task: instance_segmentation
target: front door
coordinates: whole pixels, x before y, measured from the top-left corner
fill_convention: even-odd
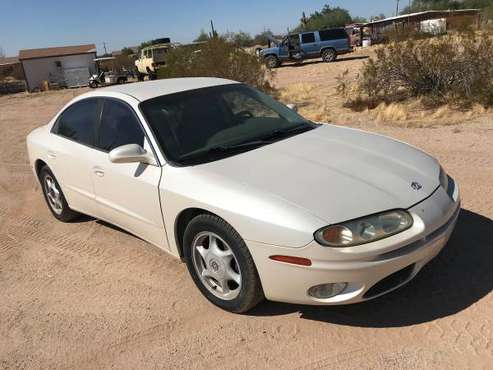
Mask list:
[[[100,126],[97,134],[98,140],[97,144],[100,150],[96,156],[92,170],[92,174],[97,202],[101,210],[102,218],[133,233],[162,248],[167,249],[167,245],[162,215],[158,188],[161,177],[161,168],[157,162],[153,165],[138,163],[111,163],[108,153],[113,149],[126,144],[137,144],[152,152],[140,122],[132,108],[121,100],[108,98],[104,100]]]

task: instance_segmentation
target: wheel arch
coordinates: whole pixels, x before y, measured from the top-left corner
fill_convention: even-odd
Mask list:
[[[202,208],[195,208],[188,208],[181,211],[176,218],[175,222],[174,231],[176,246],[180,257],[182,260],[184,256],[183,251],[183,244],[184,236],[186,228],[192,219],[201,214],[206,214],[213,215],[222,219],[221,217],[214,213]]]
[[[41,159],[37,159],[35,162],[34,166],[37,177],[39,179],[41,169],[46,166],[47,167],[49,167],[46,162]]]

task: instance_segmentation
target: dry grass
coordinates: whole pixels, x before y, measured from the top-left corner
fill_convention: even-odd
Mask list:
[[[311,120],[319,122],[327,122],[332,121],[332,117],[330,113],[330,104],[327,96],[321,95],[319,94],[319,90],[316,85],[307,83],[295,83],[279,90],[279,99],[286,104],[297,104],[300,114]]]
[[[324,89],[315,84],[297,82],[282,88],[278,92],[278,98],[286,104],[291,103],[297,104],[300,114],[309,119],[318,122],[330,122],[341,124],[364,122],[373,122],[378,125],[390,125],[400,127],[425,127],[460,124],[483,116],[493,114],[493,110],[485,108],[477,103],[467,110],[463,110],[448,104],[431,108],[421,99],[409,99],[403,102],[381,103],[373,109],[369,109],[365,106],[359,111],[343,107],[344,100],[338,96],[333,90]]]

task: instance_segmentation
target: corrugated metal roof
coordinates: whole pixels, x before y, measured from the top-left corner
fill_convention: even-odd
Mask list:
[[[81,45],[59,47],[55,47],[34,49],[24,49],[19,51],[19,60],[33,59],[40,58],[61,56],[82,54],[91,53],[96,53],[96,48],[95,44],[87,44]]]

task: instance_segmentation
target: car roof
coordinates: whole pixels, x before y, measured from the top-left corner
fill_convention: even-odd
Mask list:
[[[218,78],[195,77],[193,78],[174,78],[132,83],[119,85],[115,85],[96,90],[94,95],[102,96],[106,92],[120,93],[131,96],[140,101],[143,101],[154,98],[159,96],[172,94],[192,90],[223,85],[236,84],[240,82]],[[92,95],[91,93],[86,95]]]

